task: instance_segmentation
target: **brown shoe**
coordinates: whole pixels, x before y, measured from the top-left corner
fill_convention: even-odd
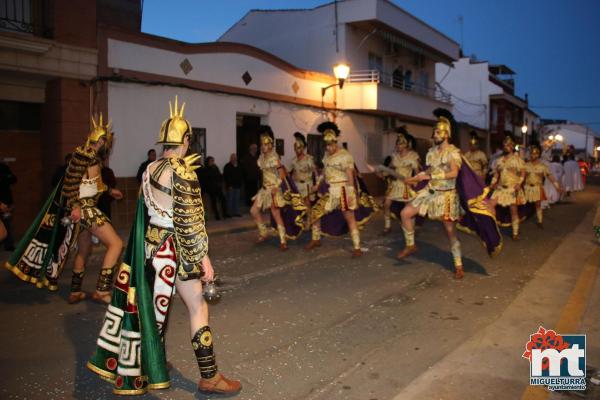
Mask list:
[[[541,222],[537,222],[537,227],[540,229],[544,229],[543,224]]]
[[[69,295],[68,300],[68,304],[76,304],[84,300],[87,296],[85,292],[71,292]]]
[[[111,303],[111,293],[109,292],[100,292],[96,291],[91,295],[91,300],[97,303],[106,305]]]
[[[462,265],[460,266],[455,266],[455,270],[454,277],[456,280],[459,280],[463,278],[464,276],[464,270]]]
[[[287,243],[280,243],[279,247],[281,251],[286,251],[288,250],[288,246]]]
[[[512,235],[512,240],[514,241],[518,241],[520,240],[519,235]]]
[[[198,383],[198,390],[205,394],[237,394],[241,389],[241,385],[240,381],[234,380],[230,380],[224,377],[221,373],[217,373],[214,378],[206,379],[202,378]]]
[[[362,252],[361,249],[353,249],[351,255],[352,258],[357,258],[362,256]]]
[[[397,254],[397,259],[402,259],[407,257],[417,252],[417,246],[415,245],[411,246],[406,246],[402,251]]]
[[[267,236],[260,236],[256,239],[255,244],[260,244],[268,240],[270,238]]]
[[[311,240],[304,248],[304,250],[308,251],[321,246],[321,241],[319,240]]]

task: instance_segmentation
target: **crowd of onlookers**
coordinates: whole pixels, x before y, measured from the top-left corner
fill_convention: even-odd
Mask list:
[[[247,154],[239,161],[236,153],[232,153],[222,172],[216,164],[213,156],[206,156],[203,167],[196,170],[203,195],[209,204],[213,214],[217,220],[224,218],[241,217],[243,205],[250,206],[259,186],[260,178],[260,172],[257,164],[258,156],[258,148],[256,144],[251,144]],[[153,148],[147,151],[147,159],[138,167],[137,180],[141,183],[143,174],[149,164],[156,160],[156,152]]]

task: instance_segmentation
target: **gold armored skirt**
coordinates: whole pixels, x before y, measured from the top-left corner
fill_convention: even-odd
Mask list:
[[[283,194],[280,188],[278,187],[274,194],[272,190],[274,187],[265,187],[263,186],[257,193],[253,198],[253,201],[256,201],[257,206],[261,211],[265,211],[270,210],[273,205],[278,208],[283,208],[286,204]]]
[[[458,194],[455,189],[443,190],[436,190],[428,186],[416,193],[416,197],[412,200],[411,204],[418,209],[419,215],[434,220],[451,221],[455,221],[459,220],[463,213],[459,200]]]
[[[524,192],[525,198],[527,202],[533,202],[542,201],[546,200],[545,192],[542,185],[531,185],[527,184],[524,188]]]
[[[496,200],[498,205],[505,207],[513,205],[520,205],[525,204],[526,201],[524,191],[520,188],[517,190],[511,187],[505,186],[498,186],[494,191],[491,197],[492,199]]]
[[[338,184],[334,183],[330,184],[328,192],[326,196],[320,198],[318,202],[320,208],[322,208],[324,215],[334,210],[339,209],[342,211],[352,211],[358,209],[358,203],[355,190],[353,186],[348,184]]]
[[[391,180],[386,193],[385,197],[390,199],[394,201],[399,201],[404,202],[411,201],[415,197],[416,193],[409,185],[400,180]]]
[[[95,198],[80,198],[81,208],[81,214],[80,225],[85,229],[89,229],[95,226],[101,226],[105,223],[111,220],[100,210],[96,207],[97,199]]]

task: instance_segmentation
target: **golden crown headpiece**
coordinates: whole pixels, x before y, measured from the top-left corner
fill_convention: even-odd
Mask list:
[[[515,143],[512,137],[510,136],[506,136],[503,140],[503,145],[509,145],[514,148],[515,144]]]
[[[333,129],[326,129],[323,133],[323,139],[325,143],[337,143],[337,139],[338,135],[336,133]]]
[[[97,143],[100,139],[105,138],[106,147],[110,148],[112,144],[112,138],[113,134],[112,129],[112,122],[110,121],[105,125],[103,119],[103,115],[101,112],[98,121],[96,121],[93,115],[91,119],[92,123],[92,130],[88,136],[86,146],[88,146],[92,143]]]
[[[451,123],[449,119],[445,117],[441,116],[440,116],[436,124],[436,129],[440,130],[441,131],[446,133],[441,135],[444,137],[451,138],[452,133],[451,130]]]
[[[178,98],[176,95],[174,105],[169,101],[170,118],[162,122],[159,139],[157,144],[168,145],[182,145],[184,142],[185,135],[191,134],[192,130],[190,123],[184,117],[185,102],[184,104],[183,102],[180,110],[178,106]]]
[[[260,136],[260,143],[263,144],[271,144],[273,143],[273,139],[270,135],[269,133],[262,133]]]
[[[294,135],[295,139],[294,146],[296,148],[302,148],[302,149],[306,147],[306,142],[304,136],[299,132],[295,132]]]

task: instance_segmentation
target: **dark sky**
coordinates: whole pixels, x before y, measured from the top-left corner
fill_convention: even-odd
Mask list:
[[[461,26],[459,16],[463,18],[462,42],[465,55],[475,54],[477,59],[507,65],[516,72],[517,95],[529,94],[531,108],[543,118],[567,119],[578,122],[589,123],[596,132],[600,132],[600,0],[394,0],[393,2],[456,41],[461,43]],[[310,8],[330,2],[325,0],[238,0],[216,1],[184,0],[145,0],[142,29],[146,32],[189,42],[208,42],[216,39],[251,9]],[[563,106],[563,108],[545,108],[549,106]]]

